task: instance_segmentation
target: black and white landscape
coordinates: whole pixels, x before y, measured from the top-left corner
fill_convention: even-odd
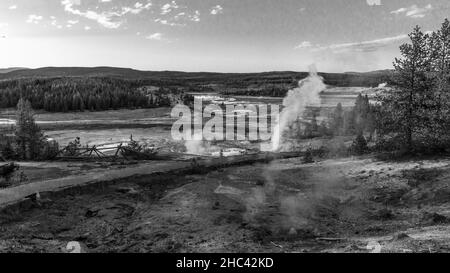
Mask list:
[[[448,0],[276,0],[33,0],[2,0],[0,4],[0,253],[46,252],[55,253],[206,253],[342,252],[359,253],[437,253],[450,252],[450,29]]]

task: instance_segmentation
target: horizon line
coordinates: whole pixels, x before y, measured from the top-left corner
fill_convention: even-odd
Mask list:
[[[0,68],[0,70],[16,69],[13,71],[8,72],[4,74],[11,73],[21,70],[35,70],[49,68],[84,68],[88,69],[103,68],[126,69],[132,70],[140,72],[168,72],[191,73],[200,73],[223,74],[249,74],[272,73],[280,73],[284,72],[303,73],[308,73],[308,71],[286,70],[267,70],[263,71],[243,72],[231,72],[209,71],[199,71],[177,70],[167,70],[169,69],[161,70],[146,70],[135,68],[130,67],[110,66],[48,66],[30,67],[14,66],[6,67]],[[391,71],[395,69],[391,68],[384,68],[386,69],[381,69],[362,71],[347,71],[343,72],[325,71],[318,71],[318,73],[340,74],[359,73],[368,73],[382,71]]]

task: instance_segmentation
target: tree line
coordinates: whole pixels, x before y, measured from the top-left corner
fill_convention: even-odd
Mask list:
[[[245,87],[241,89],[237,88],[230,88],[226,87],[225,91],[221,91],[221,95],[236,96],[256,96],[279,97],[285,97],[290,89],[295,88],[297,82],[289,84],[279,84],[281,85],[274,84],[269,84],[251,88]]]
[[[304,122],[303,119],[299,119],[297,123],[292,126],[296,127],[288,131],[293,132],[292,138],[307,139],[317,137],[351,136],[354,135],[367,135],[370,141],[373,137],[376,130],[376,116],[375,112],[377,107],[371,104],[367,95],[364,96],[359,94],[355,101],[355,106],[345,110],[340,102],[337,105],[329,116],[327,120],[323,120],[319,123],[317,120],[318,112],[317,110],[311,110],[307,115],[308,122]]]
[[[112,109],[131,108],[149,108],[170,106],[180,102],[187,104],[194,99],[177,88],[169,87],[153,88],[145,87],[145,81],[135,80],[128,80],[109,78],[51,78],[49,79],[24,79],[5,81],[0,82],[0,108],[15,107],[21,98],[29,101],[32,108],[36,110],[41,109],[51,112],[88,111],[99,111]]]
[[[376,107],[371,104],[367,95],[365,96],[359,94],[356,99],[355,106],[351,109],[345,112],[341,104],[339,103],[333,113],[329,124],[329,128],[332,134],[336,136],[349,135],[368,135],[371,140],[375,132],[376,128],[376,124],[375,115]]]

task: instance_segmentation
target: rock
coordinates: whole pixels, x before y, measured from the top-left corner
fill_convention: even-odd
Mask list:
[[[382,249],[382,247],[379,242],[375,241],[371,241],[367,244],[366,249],[370,251],[370,253],[381,253]]]
[[[212,210],[216,210],[220,208],[220,204],[217,200],[217,203],[216,201],[212,207]]]
[[[129,187],[120,187],[116,189],[117,192],[125,194],[138,194],[139,192],[133,188]]]
[[[68,253],[88,253],[88,249],[87,246],[80,242],[76,241],[70,241],[66,246],[63,252]]]
[[[450,223],[450,219],[447,217],[443,215],[436,213],[432,213],[426,212],[423,214],[422,221],[431,224],[443,224]]]
[[[265,181],[263,179],[259,179],[256,181],[256,185],[259,186],[264,186],[265,185]]]
[[[409,239],[411,239],[411,237],[405,233],[397,233],[399,234],[395,234],[393,237],[393,240],[396,241],[404,240]]]
[[[288,234],[288,235],[293,236],[297,235],[297,230],[296,229],[292,227],[289,231]]]
[[[90,218],[97,216],[100,210],[88,209],[85,214],[85,217]]]
[[[38,234],[32,235],[32,238],[36,239],[45,240],[52,240],[54,237],[54,235],[50,233],[42,233]]]
[[[379,220],[390,220],[394,218],[394,215],[392,211],[386,208],[384,208],[375,212],[371,218]]]

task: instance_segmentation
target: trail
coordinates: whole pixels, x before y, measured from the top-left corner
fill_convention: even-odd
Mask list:
[[[168,173],[176,171],[179,172],[187,172],[193,169],[193,163],[189,160],[184,161],[170,161],[146,162],[134,167],[128,167],[121,169],[90,172],[82,175],[74,175],[61,178],[35,182],[23,185],[8,188],[0,190],[0,208],[19,202],[31,195],[44,192],[57,192],[68,188],[97,183],[117,180],[137,176],[148,176],[153,174]],[[251,164],[258,162],[263,162],[277,159],[299,157],[302,153],[285,153],[277,154],[266,153],[261,154],[216,158],[202,158],[197,161],[197,167],[204,170],[218,168],[227,166]]]

